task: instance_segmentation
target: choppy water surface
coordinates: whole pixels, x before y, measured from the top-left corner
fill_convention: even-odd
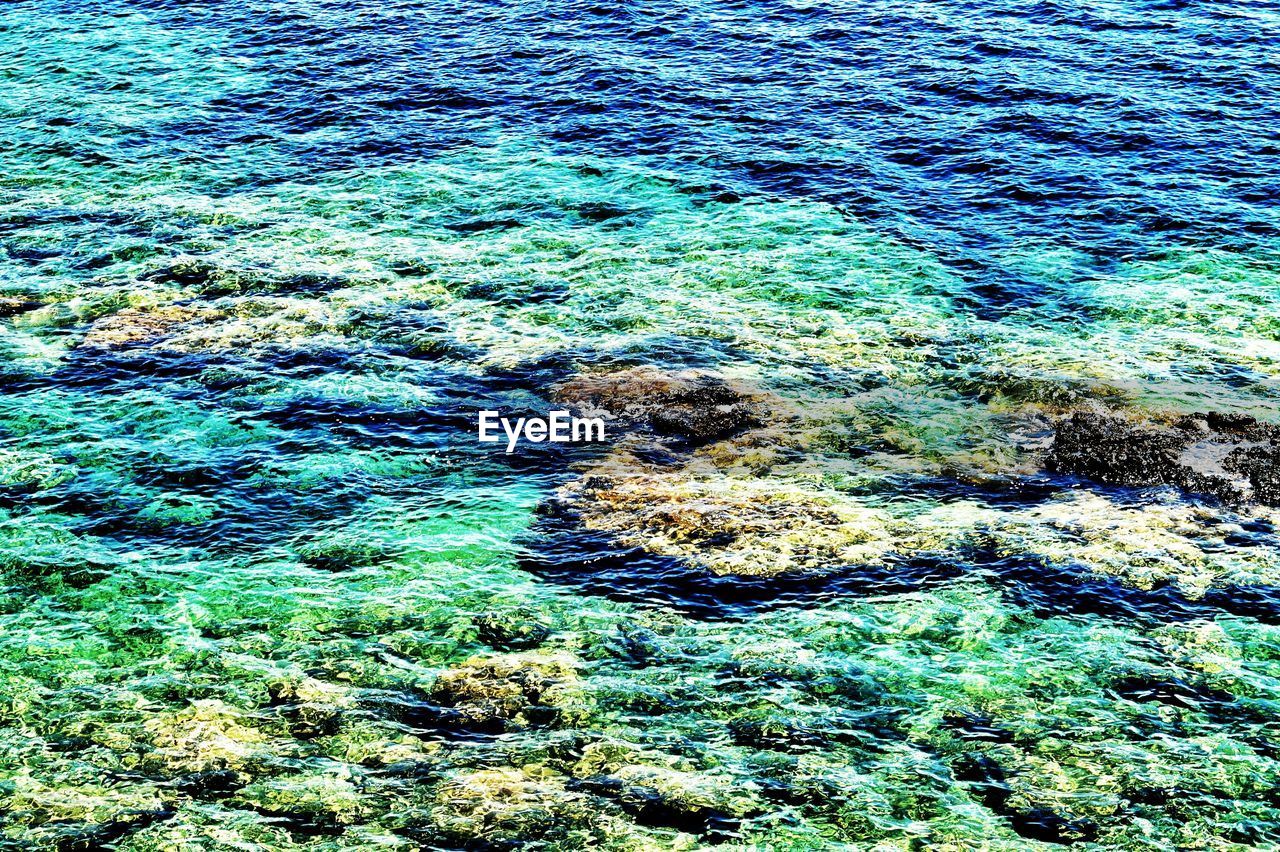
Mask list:
[[[1208,411],[1273,419],[1280,388],[1279,17],[1268,3],[821,3],[334,2],[9,3],[0,12],[0,825],[2,849],[1027,849],[1268,849],[1280,844],[1280,562],[1277,509],[1160,487],[1121,487],[1050,471],[1044,453],[1061,418],[1102,407],[1151,423]],[[663,438],[641,424],[606,446],[529,446],[510,456],[474,440],[475,411],[542,412],[591,382],[713,376],[754,412],[718,434]]]

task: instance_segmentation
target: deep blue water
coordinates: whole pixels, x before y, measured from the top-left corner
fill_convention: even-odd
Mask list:
[[[1144,2],[835,2],[588,3],[584,2],[319,2],[292,4],[214,1],[140,4],[154,22],[218,42],[217,50],[243,57],[272,82],[211,100],[209,116],[149,128],[123,145],[202,158],[216,175],[220,149],[232,144],[261,148],[261,172],[226,177],[228,191],[250,182],[313,176],[317,170],[393,163],[471,144],[503,128],[537,133],[567,152],[651,157],[662,163],[712,165],[732,188],[827,199],[861,220],[936,253],[991,296],[1033,296],[1038,283],[1001,269],[1000,255],[1012,248],[1064,247],[1080,253],[1076,263],[1103,268],[1118,257],[1165,251],[1172,243],[1274,251],[1280,223],[1274,200],[1280,193],[1280,14],[1270,3]],[[89,11],[82,24],[91,27],[95,16],[140,9],[139,3],[39,3],[51,13]]]

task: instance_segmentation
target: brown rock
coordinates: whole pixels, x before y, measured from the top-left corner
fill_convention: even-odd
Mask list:
[[[587,374],[579,376],[557,387],[553,394],[555,401],[574,406],[587,416],[602,416],[635,427],[646,427],[661,435],[677,436],[696,443],[703,443],[723,437],[745,427],[760,424],[759,398],[706,371],[690,370],[668,373],[649,365],[605,374]]]
[[[178,305],[169,305],[144,309],[127,309],[100,319],[94,323],[80,344],[82,348],[115,348],[157,340],[168,335],[180,327],[198,319],[214,318],[219,314],[209,309]]]

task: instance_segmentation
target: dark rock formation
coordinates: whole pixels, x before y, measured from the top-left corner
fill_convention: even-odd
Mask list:
[[[339,536],[318,536],[299,545],[298,556],[303,563],[318,569],[335,572],[374,565],[391,557],[390,549],[379,543]]]
[[[500,651],[515,651],[528,650],[538,647],[550,637],[552,631],[547,626],[538,622],[528,613],[524,617],[514,614],[484,613],[473,618],[479,640]]]
[[[0,296],[0,318],[16,316],[44,306],[41,302],[19,296]]]
[[[240,773],[226,769],[215,769],[184,774],[172,780],[172,788],[183,796],[199,799],[216,799],[230,795],[245,786],[245,779]]]
[[[735,745],[745,746],[758,750],[769,750],[787,752],[804,752],[829,747],[831,738],[822,732],[800,722],[782,718],[770,719],[743,719],[731,721],[727,727]]]
[[[1098,827],[1091,819],[1066,816],[1045,808],[1018,808],[1013,805],[1013,790],[1009,785],[1006,771],[997,761],[985,754],[975,753],[962,756],[953,767],[954,777],[968,785],[970,790],[986,807],[1008,820],[1011,827],[1020,836],[1045,843],[1068,845],[1095,840],[1098,834]]]
[[[62,825],[52,824],[58,829],[52,838],[53,848],[59,852],[93,852],[114,847],[118,841],[154,823],[172,818],[175,812],[170,810],[124,811],[105,822],[89,824],[66,823]]]
[[[1224,459],[1224,466],[1229,470],[1248,477],[1254,500],[1269,505],[1280,505],[1280,446],[1274,438],[1269,444],[1236,448]]]
[[[571,781],[568,786],[571,791],[589,793],[615,801],[640,825],[669,828],[698,835],[710,840],[728,841],[738,837],[741,818],[713,805],[682,794],[679,790],[664,788],[612,775],[598,775]]]
[[[604,416],[634,427],[647,427],[661,435],[677,436],[699,444],[720,438],[746,427],[760,424],[758,406],[751,395],[712,373],[693,370],[670,373],[651,367],[639,367],[612,373],[581,375],[557,387],[554,393],[556,401],[573,406],[586,415]]]
[[[1211,413],[1189,415],[1167,424],[1140,422],[1111,413],[1077,412],[1059,424],[1047,461],[1049,468],[1120,486],[1170,485],[1234,505],[1253,503],[1280,505],[1280,426],[1264,423],[1246,415]]]

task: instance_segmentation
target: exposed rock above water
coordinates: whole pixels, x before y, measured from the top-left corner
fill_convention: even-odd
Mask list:
[[[1247,416],[1212,412],[1186,416],[1167,424],[1142,422],[1112,413],[1078,412],[1060,423],[1047,460],[1049,468],[1123,486],[1170,485],[1232,504],[1260,503],[1280,506],[1280,427]]]
[[[677,436],[699,444],[723,437],[747,426],[759,425],[762,413],[760,398],[709,372],[694,370],[666,372],[651,366],[643,366],[605,374],[583,374],[557,387],[554,392],[555,401],[575,406],[588,416],[600,416],[632,426],[648,427],[660,435]]]

